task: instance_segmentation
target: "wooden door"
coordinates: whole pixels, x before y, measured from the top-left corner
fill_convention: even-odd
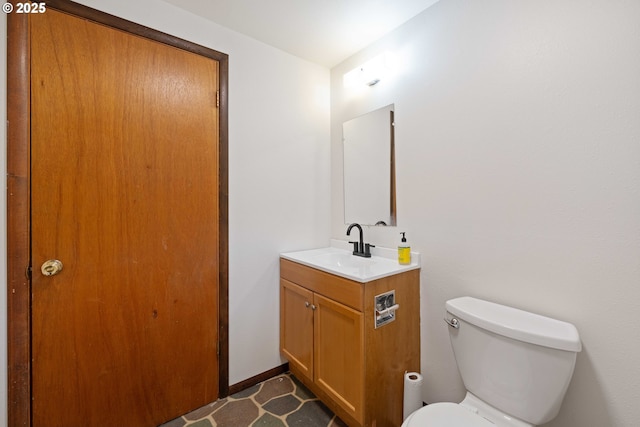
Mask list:
[[[319,294],[314,294],[314,303],[316,307],[314,319],[314,345],[315,361],[314,382],[359,423],[363,423],[364,419],[364,319],[362,313]]]
[[[49,9],[43,15],[33,16],[30,23],[32,114],[31,119],[32,323],[32,409],[34,426],[155,426],[218,398],[217,334],[218,286],[218,112],[215,104],[218,87],[218,61]],[[63,270],[55,276],[43,276],[39,266],[52,258],[63,262]]]
[[[313,381],[313,296],[312,292],[289,281],[281,278],[280,297],[280,350],[294,367],[309,380]]]

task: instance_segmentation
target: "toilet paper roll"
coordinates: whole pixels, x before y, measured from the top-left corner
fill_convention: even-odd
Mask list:
[[[421,374],[416,372],[406,372],[404,376],[403,414],[403,420],[405,420],[409,415],[422,407],[422,390],[423,378]]]

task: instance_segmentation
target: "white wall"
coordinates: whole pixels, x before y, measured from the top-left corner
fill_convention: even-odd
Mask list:
[[[280,365],[283,361],[279,354],[279,308],[278,253],[328,244],[330,232],[329,70],[287,54],[157,0],[132,1],[126,0],[85,0],[80,2],[92,7],[229,54],[229,295],[230,385]],[[0,310],[5,300],[6,275],[2,271],[6,261],[5,238],[2,238],[0,269],[3,285],[0,294]],[[6,419],[6,392],[2,388],[0,420]],[[6,342],[5,316],[1,316],[0,341]],[[0,116],[5,118],[6,93],[3,89]],[[0,216],[4,217],[6,206],[3,193],[0,202]],[[6,45],[2,42],[0,56],[2,63],[6,60]],[[5,146],[5,120],[2,121],[1,143]],[[6,384],[6,371],[0,370],[1,383]],[[0,33],[4,34],[6,20],[2,17]],[[4,171],[5,157],[3,153],[0,165]],[[5,351],[0,354],[0,363],[4,360]]]
[[[572,1],[442,0],[402,27],[331,70],[332,208],[332,237],[344,239],[345,228],[342,214],[341,123],[358,115],[394,102],[396,113],[397,192],[398,228],[364,230],[367,241],[382,246],[397,246],[400,231],[406,231],[413,248],[423,254],[421,279],[422,369],[426,379],[422,397],[428,402],[463,399],[464,390],[454,362],[443,317],[445,300],[469,294],[575,323],[584,345],[560,415],[549,426],[567,427],[640,425],[640,362],[640,151],[640,2],[619,0]],[[387,48],[396,55],[395,75],[357,94],[342,87],[342,75]]]

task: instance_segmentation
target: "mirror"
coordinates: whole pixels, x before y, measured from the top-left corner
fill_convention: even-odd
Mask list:
[[[395,179],[394,128],[394,105],[392,104],[343,123],[344,191],[345,223],[358,223],[364,225],[396,226]]]

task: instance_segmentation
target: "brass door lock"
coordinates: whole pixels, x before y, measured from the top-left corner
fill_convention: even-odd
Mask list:
[[[52,276],[57,274],[61,272],[63,268],[62,262],[58,260],[48,260],[43,263],[41,267],[41,271],[44,276]]]

